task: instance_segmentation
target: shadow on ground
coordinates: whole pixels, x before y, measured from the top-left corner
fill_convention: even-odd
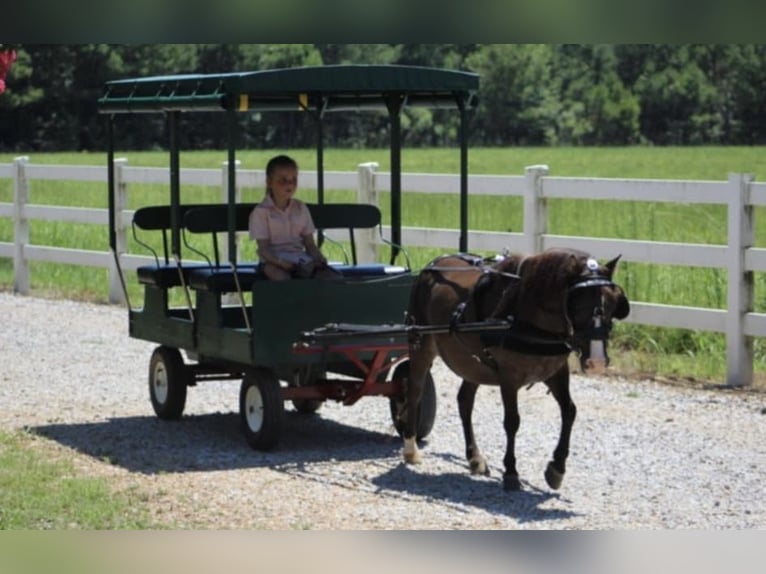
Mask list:
[[[222,413],[185,416],[179,421],[164,421],[152,416],[121,417],[91,423],[51,424],[30,427],[30,431],[60,443],[84,454],[124,468],[132,472],[151,474],[167,472],[192,472],[267,467],[294,462],[315,462],[332,459],[347,461],[384,458],[396,454],[401,446],[399,437],[342,424],[321,416],[286,411],[281,440],[274,450],[266,452],[252,450],[247,444],[240,430],[240,419],[238,413]]]
[[[153,416],[124,417],[89,423],[39,425],[28,430],[85,454],[133,472],[147,474],[219,471],[253,468],[268,468],[284,474],[323,483],[332,483],[327,474],[327,463],[333,464],[337,486],[356,488],[346,477],[347,473],[359,473],[358,466],[344,472],[342,462],[367,462],[377,463],[364,472],[363,487],[384,496],[405,497],[420,497],[451,506],[459,525],[459,514],[474,508],[523,522],[563,519],[573,516],[571,512],[557,508],[544,508],[545,502],[560,499],[560,495],[525,483],[522,492],[503,492],[497,470],[491,478],[470,476],[465,461],[451,454],[427,452],[426,456],[439,457],[456,470],[432,473],[421,467],[413,468],[400,462],[402,440],[397,436],[354,427],[317,415],[306,415],[286,410],[281,441],[273,451],[265,452],[249,449],[240,431],[238,413],[222,413],[184,416],[180,421],[162,421]]]

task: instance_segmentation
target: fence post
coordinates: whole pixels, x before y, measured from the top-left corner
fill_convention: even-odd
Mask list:
[[[359,204],[364,203],[379,206],[376,184],[376,175],[379,165],[377,162],[369,162],[358,165],[358,183],[357,200]],[[378,256],[378,229],[373,228],[368,230],[360,230],[357,240],[357,255],[359,263],[374,263],[379,261]]]
[[[547,200],[542,197],[542,177],[548,175],[549,169],[547,165],[533,165],[525,168],[525,175],[526,181],[524,199],[524,216],[523,227],[525,250],[528,254],[534,254],[542,251],[542,235],[547,233]]]
[[[25,207],[29,200],[29,186],[26,174],[26,166],[29,161],[29,156],[21,156],[14,159],[14,261],[14,291],[25,295],[29,293],[30,289],[29,264],[25,257],[24,250],[29,241],[29,223],[24,213]]]
[[[128,248],[127,239],[127,228],[125,224],[125,213],[128,204],[127,195],[127,184],[124,178],[123,168],[128,162],[127,158],[115,158],[114,165],[115,189],[114,187],[115,215],[116,253],[118,257],[127,252]],[[124,304],[126,303],[125,295],[123,291],[118,269],[113,258],[109,266],[109,303]]]
[[[730,190],[728,196],[727,214],[728,224],[728,274],[726,331],[727,351],[727,384],[731,386],[744,386],[752,384],[753,372],[753,338],[744,334],[744,315],[753,310],[754,290],[754,273],[745,269],[745,251],[754,244],[754,209],[748,202],[750,183],[755,179],[752,174],[731,173],[728,179]]]

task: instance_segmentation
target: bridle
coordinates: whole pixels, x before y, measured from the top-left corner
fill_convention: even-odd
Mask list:
[[[578,290],[617,286],[609,277],[599,273],[599,266],[595,259],[589,258],[586,265],[591,272],[577,279],[567,290],[565,294],[565,317],[569,326],[570,344],[574,343],[574,339],[599,340],[607,340],[612,327],[611,321],[605,321],[604,296],[602,292],[598,304],[593,307],[591,315],[592,319],[590,328],[577,330],[573,324],[570,316],[569,299]]]

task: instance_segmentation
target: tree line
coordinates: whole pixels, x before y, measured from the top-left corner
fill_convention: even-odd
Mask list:
[[[76,45],[0,44],[0,52],[14,50],[16,57],[5,78],[6,90],[0,94],[0,151],[63,151],[104,149],[106,124],[96,111],[96,102],[108,80],[151,75],[243,71],[311,65],[352,64],[396,64],[446,67],[480,73],[479,107],[471,114],[470,144],[486,146],[539,145],[750,145],[766,144],[766,45],[685,45],[381,44],[234,44],[130,45],[84,44]],[[248,114],[242,121],[244,145],[254,147],[305,147],[314,145],[315,135],[302,114]],[[387,117],[383,114],[328,114],[325,130],[328,144],[340,147],[375,147],[387,144]],[[457,140],[457,115],[438,110],[406,109],[402,121],[405,146],[453,145]],[[224,129],[207,114],[191,114],[185,118],[185,148],[209,149],[224,147]],[[119,141],[130,149],[150,149],[166,145],[156,123],[163,118],[128,122]]]

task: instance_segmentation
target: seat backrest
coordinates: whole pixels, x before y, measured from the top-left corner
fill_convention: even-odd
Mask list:
[[[192,233],[222,233],[228,231],[228,204],[210,204],[203,206],[198,206],[193,209],[187,211],[183,220],[184,228]],[[235,231],[246,231],[248,228],[250,214],[257,204],[253,203],[235,204]]]
[[[355,229],[367,229],[377,227],[381,221],[381,214],[378,207],[369,204],[335,203],[308,205],[315,227],[320,231],[332,229],[348,229],[353,265],[357,264]]]
[[[354,234],[354,229],[366,229],[378,226],[381,221],[381,213],[377,206],[365,204],[339,203],[315,204],[309,202],[307,206],[311,214],[315,226],[318,230],[339,229],[348,229],[354,263],[356,263],[356,248]],[[218,256],[218,246],[216,234],[228,231],[229,208],[227,204],[198,205],[186,210],[183,219],[183,227],[185,231],[198,234],[209,233],[213,235],[212,240],[217,262]],[[253,203],[245,203],[235,205],[235,231],[248,231],[250,214],[257,204]]]
[[[370,204],[335,203],[325,204],[307,204],[316,228],[321,229],[360,229],[376,227],[381,221],[381,214],[378,207]]]
[[[143,206],[135,211],[133,217],[133,224],[143,230],[169,230],[171,227],[171,205]],[[180,223],[182,227],[185,215],[190,210],[204,207],[208,204],[183,204],[179,206]]]
[[[137,243],[141,245],[152,253],[159,264],[159,257],[155,250],[138,236],[136,232],[136,228],[146,231],[161,231],[163,246],[163,256],[165,263],[168,263],[170,254],[168,237],[168,233],[171,229],[171,205],[155,205],[141,207],[134,212],[132,223],[133,235]],[[179,207],[179,224],[182,229],[184,218],[188,211],[206,206],[204,204],[181,204]]]

